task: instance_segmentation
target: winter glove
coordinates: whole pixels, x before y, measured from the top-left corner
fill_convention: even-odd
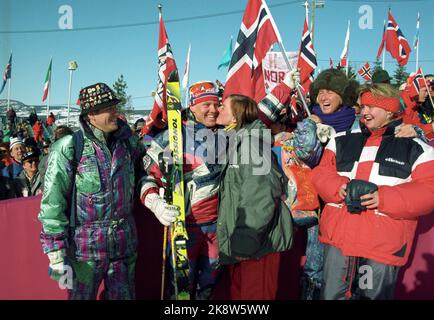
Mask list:
[[[50,278],[51,278],[56,281],[59,281],[66,271],[65,266],[65,251],[63,250],[55,250],[57,251],[48,252],[47,255],[49,259],[49,267],[48,271]]]
[[[331,136],[336,134],[336,132],[334,128],[328,125],[320,124],[322,123],[317,123],[317,128],[316,133],[318,138],[321,142],[322,143],[326,143],[331,137]]]
[[[378,188],[376,184],[367,181],[354,179],[347,184],[345,202],[350,213],[359,213],[364,210],[366,210],[366,207],[361,205],[361,201],[360,197],[367,194],[372,193],[378,190]]]
[[[168,226],[176,220],[176,218],[179,214],[179,208],[176,206],[165,203],[167,202],[163,198],[156,193],[151,193],[146,196],[145,201],[145,206],[151,210],[159,221],[165,226]]]
[[[289,88],[293,90],[296,86],[297,85],[295,84],[300,82],[300,72],[296,69],[292,69],[289,73],[288,72],[283,80],[283,84],[284,82]]]

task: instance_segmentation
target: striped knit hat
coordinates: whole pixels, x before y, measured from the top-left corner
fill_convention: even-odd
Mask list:
[[[192,84],[189,88],[189,107],[203,102],[209,101],[214,102],[218,104],[219,102],[219,91],[217,86],[211,81],[202,81]]]

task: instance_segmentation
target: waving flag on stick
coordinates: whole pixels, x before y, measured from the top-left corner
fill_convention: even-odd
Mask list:
[[[358,70],[358,74],[364,79],[367,81],[371,80],[372,76],[372,74],[370,66],[368,62],[364,64],[360,70]]]
[[[297,66],[300,71],[300,82],[305,93],[309,91],[309,87],[313,80],[312,74],[317,66],[316,54],[314,50],[311,38],[311,34],[308,27],[308,12],[306,6],[306,14],[303,31],[302,38]]]
[[[164,128],[167,124],[167,111],[166,107],[167,101],[166,91],[167,83],[169,78],[179,78],[176,63],[173,56],[171,48],[162,17],[161,11],[159,14],[159,27],[160,25],[159,33],[158,56],[158,86],[154,98],[155,99],[152,111],[147,118],[144,127],[142,128],[141,135],[148,134],[154,125],[159,128]]]
[[[424,87],[425,83],[421,68],[418,68],[418,71],[414,74],[407,78],[407,86],[411,95],[411,96],[415,96],[419,95],[420,91],[420,88]]]

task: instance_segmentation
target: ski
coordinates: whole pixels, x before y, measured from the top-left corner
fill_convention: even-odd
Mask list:
[[[183,166],[183,143],[182,130],[181,109],[182,111],[179,80],[167,83],[167,109],[168,127],[169,147],[172,153],[170,171],[167,182],[172,195],[172,204],[179,207],[180,213],[176,220],[170,227],[170,234],[172,258],[174,273],[174,287],[176,300],[189,300],[190,298],[188,273],[189,269],[187,250],[187,242],[188,236],[185,221],[185,206],[184,189]]]

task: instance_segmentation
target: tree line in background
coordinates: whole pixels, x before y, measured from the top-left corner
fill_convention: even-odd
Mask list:
[[[124,115],[128,121],[129,122],[131,121],[131,117],[133,113],[134,109],[132,103],[132,96],[127,94],[126,90],[128,87],[123,75],[121,74],[113,85],[113,88],[118,99],[121,101],[118,106],[119,108],[120,113]]]
[[[127,94],[126,90],[128,87],[123,75],[121,74],[112,86],[117,96],[121,101],[119,107],[120,113],[124,115],[129,122],[134,110],[132,100],[132,96]],[[406,66],[401,66],[397,64],[391,83],[394,87],[398,88],[401,84],[405,83],[409,75],[406,71]],[[353,67],[349,64],[348,77],[350,79],[355,79],[357,75]],[[375,61],[372,70],[372,75],[376,71],[382,69],[381,61]],[[341,70],[345,73],[345,68]]]
[[[391,77],[391,85],[397,88],[397,90],[400,86],[400,85],[406,82],[408,77],[410,73],[406,72],[406,66],[401,66],[397,64],[396,68],[394,72],[393,77]],[[373,66],[372,69],[372,74],[373,74],[378,70],[382,70],[382,65],[381,61],[375,61]],[[349,79],[356,79],[357,74],[356,73],[354,69],[351,65],[349,65],[348,76]],[[346,70],[345,69],[338,66],[337,68],[342,70],[342,72],[346,72]]]

